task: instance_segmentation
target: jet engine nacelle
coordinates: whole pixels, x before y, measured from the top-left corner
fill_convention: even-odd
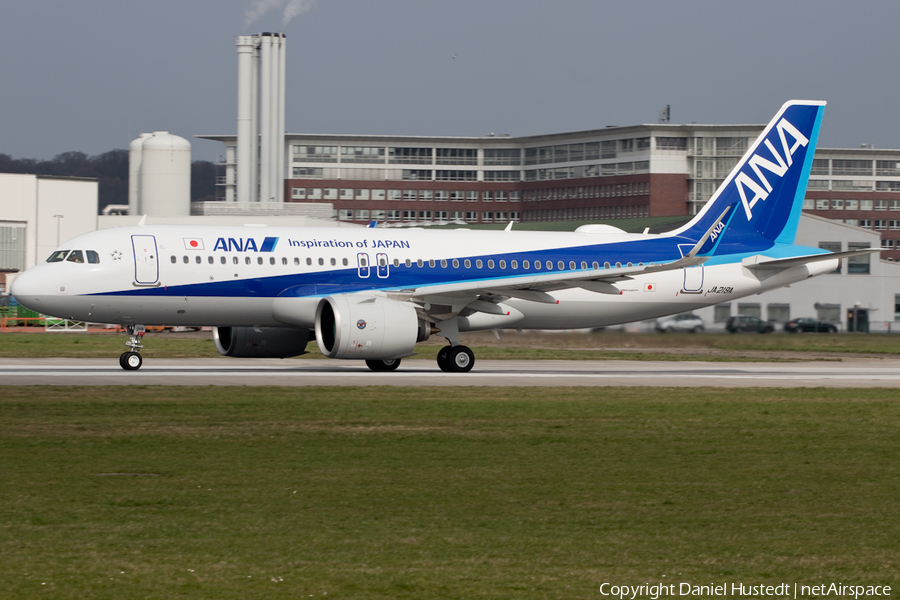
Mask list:
[[[215,327],[213,331],[214,339],[217,349],[222,355],[240,358],[285,358],[300,355],[304,352],[310,337],[310,329],[275,328],[265,327]]]
[[[322,298],[317,306],[315,322],[316,340],[322,355],[333,358],[380,360],[406,357],[414,353],[415,344],[428,338],[431,334],[431,324],[420,320],[413,304],[380,297],[348,295],[335,295]]]

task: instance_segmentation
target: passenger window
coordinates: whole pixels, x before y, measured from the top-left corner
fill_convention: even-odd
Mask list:
[[[177,257],[173,255],[171,257],[171,263],[174,264],[177,262]]]
[[[288,259],[286,257],[282,257],[282,265],[288,265]]]
[[[275,265],[276,263],[276,262],[274,257],[270,257],[270,261],[269,259],[270,265]]]
[[[505,269],[506,267],[506,261],[504,260],[500,260],[499,262],[499,266],[501,269]]]
[[[186,255],[184,255],[183,258],[183,263],[188,264],[189,262],[189,257]]]
[[[238,257],[236,256],[234,257],[233,258],[233,264],[237,265],[239,262]]]
[[[336,260],[335,258],[331,258],[330,261],[331,266],[336,266]]]
[[[604,269],[608,269],[612,267],[611,266],[609,262],[604,262]]]
[[[557,266],[559,270],[563,270],[565,269],[565,265],[564,261],[558,261]]]
[[[458,268],[459,267],[459,263],[458,259],[453,259],[452,264],[454,268]]]
[[[210,255],[209,257],[208,255],[208,263],[210,264],[214,264],[214,257]]]
[[[324,265],[324,259],[320,257],[318,260],[319,267]]]
[[[464,264],[465,268],[469,269],[470,267],[471,269],[471,262],[469,259],[465,259]]]
[[[552,261],[548,260],[546,262],[546,267],[548,270],[552,270],[553,266],[553,265]]]
[[[225,256],[221,256],[220,259],[221,264],[226,264],[226,258]]]
[[[84,259],[82,251],[78,250],[73,250],[69,255],[66,260],[69,262],[78,263],[84,263]]]
[[[587,269],[587,263],[586,261],[582,261],[581,264],[581,269]]]
[[[537,259],[534,263],[534,267],[536,270],[540,270],[541,268],[541,262],[538,260]]]
[[[385,267],[387,264],[385,259],[384,258],[380,258],[379,260],[379,264],[381,267]],[[346,266],[346,259],[344,259],[345,264]],[[447,262],[445,261],[441,261],[445,263]]]
[[[518,268],[518,263],[516,260],[512,260],[511,263],[511,268],[515,270],[516,269]]]
[[[250,265],[251,263],[251,259],[248,255],[246,258],[245,256],[245,263],[246,265]]]
[[[257,257],[258,259],[257,261],[258,265],[262,265],[263,263],[263,258],[261,257]]]
[[[295,257],[294,260],[294,264],[295,266],[299,266],[300,265],[300,261],[298,257]]]
[[[440,263],[442,268],[446,268],[447,267],[447,263],[446,259],[441,259]]]
[[[576,265],[575,261],[570,261],[569,264],[569,268],[573,270],[576,269]]]
[[[429,266],[430,268],[434,268],[435,266],[435,260],[433,259],[429,259]]]
[[[310,266],[312,265],[312,259],[309,257],[307,257],[306,262],[307,265]]]
[[[200,255],[196,255],[195,257],[195,261],[197,264],[201,264],[202,260],[201,256]]]
[[[615,264],[616,268],[620,268],[622,267],[622,263],[620,262],[616,262]]]
[[[594,270],[598,270],[599,268],[599,264],[597,261],[593,261],[592,266],[592,267]]]
[[[64,260],[66,256],[69,252],[69,250],[60,250],[52,253],[48,258],[46,262],[50,263],[55,262],[60,262]]]
[[[480,269],[483,267],[483,261],[480,259],[476,259],[476,267]]]
[[[396,259],[393,260],[393,266],[396,267],[394,268],[399,267],[400,263],[399,259],[394,258]]]
[[[95,251],[91,250],[86,250],[86,256],[89,264],[99,264],[100,262],[99,254]]]
[[[347,258],[343,258],[342,261],[343,266],[348,266],[349,262]]]
[[[421,268],[423,267],[423,263],[424,264],[422,259],[418,259],[417,262],[417,266]]]
[[[411,260],[407,258],[405,261],[405,266],[407,267],[411,267]]]
[[[530,261],[528,260],[523,260],[522,266],[523,264],[523,269],[527,269],[526,270],[530,268]]]
[[[493,269],[494,267],[494,261],[491,259],[490,258],[487,262],[488,267],[489,269]]]

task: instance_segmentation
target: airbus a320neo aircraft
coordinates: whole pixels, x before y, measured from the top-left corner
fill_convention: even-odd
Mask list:
[[[69,319],[125,325],[129,338],[119,363],[126,370],[140,369],[143,334],[147,325],[213,326],[218,351],[232,357],[289,357],[301,354],[313,337],[324,356],[342,359],[364,359],[372,370],[394,370],[403,358],[414,354],[416,344],[436,334],[450,342],[438,353],[438,366],[445,372],[468,372],[474,364],[473,351],[459,343],[462,332],[500,328],[549,329],[600,327],[678,313],[770,290],[835,270],[839,259],[866,251],[837,253],[793,245],[825,102],[792,101],[785,104],[698,215],[684,227],[664,234],[629,234],[608,225],[587,225],[572,233],[506,231],[284,228],[197,226],[136,226],[97,231],[68,240],[45,261],[16,278],[11,292],[20,304],[45,314]]]

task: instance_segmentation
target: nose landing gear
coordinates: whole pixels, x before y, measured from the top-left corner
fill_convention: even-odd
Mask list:
[[[119,360],[120,367],[125,370],[138,370],[142,365],[142,358],[139,352],[143,347],[142,340],[146,330],[144,325],[130,324],[126,326],[126,331],[129,336],[129,340],[124,344],[131,349],[120,355]]]

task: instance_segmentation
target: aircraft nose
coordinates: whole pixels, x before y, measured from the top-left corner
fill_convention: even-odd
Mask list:
[[[43,277],[40,273],[36,273],[33,269],[29,269],[15,278],[10,291],[17,303],[22,305],[29,309],[40,312],[40,302],[41,298],[44,294],[43,287]]]

